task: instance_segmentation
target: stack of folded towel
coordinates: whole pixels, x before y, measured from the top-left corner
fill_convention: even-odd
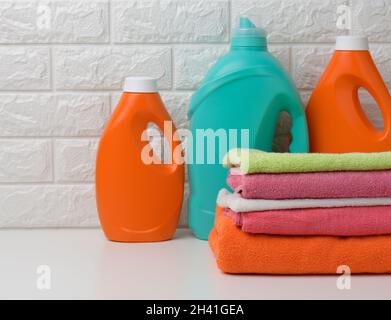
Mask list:
[[[210,245],[216,256],[218,266],[226,273],[293,274],[335,274],[339,266],[348,265],[353,273],[391,273],[391,152],[378,153],[332,154],[283,154],[269,153],[253,150],[233,150],[225,157],[225,165],[230,168],[228,183],[235,193],[223,190],[218,194],[215,226],[210,235]]]

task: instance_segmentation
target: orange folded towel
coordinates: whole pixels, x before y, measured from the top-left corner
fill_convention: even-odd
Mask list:
[[[336,274],[339,266],[345,265],[349,266],[352,273],[357,274],[386,274],[391,273],[391,236],[345,237],[310,236],[279,236],[257,235],[244,233],[233,223],[232,219],[223,215],[222,209],[217,207],[215,225],[209,237],[209,243],[216,257],[218,267],[226,273],[243,274]]]

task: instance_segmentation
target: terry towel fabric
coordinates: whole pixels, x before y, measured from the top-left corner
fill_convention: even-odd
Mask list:
[[[223,272],[235,274],[336,274],[339,267],[343,265],[348,265],[354,274],[384,274],[391,273],[391,236],[350,237],[346,238],[321,236],[310,237],[296,236],[279,236],[257,235],[242,232],[232,221],[229,217],[223,216],[222,209],[217,207],[215,226],[209,236],[209,243],[216,257],[218,266]]]
[[[234,223],[241,228],[243,232],[259,234],[284,235],[301,235],[305,236],[316,235],[341,236],[355,236],[384,235],[391,234],[391,206],[383,207],[366,207],[348,208],[304,209],[255,212],[242,213],[233,211],[229,209],[223,209],[225,215],[231,217]]]
[[[387,171],[338,172],[300,173],[274,174],[263,174],[239,175],[230,173],[227,179],[227,183],[235,192],[240,193],[243,198],[252,199],[298,199],[345,198],[350,198],[391,197],[391,170]]]
[[[291,173],[314,172],[347,171],[362,171],[385,170],[391,169],[391,152],[371,153],[357,153],[335,154],[301,153],[303,154],[285,153],[272,153],[246,149],[233,149],[225,156],[223,162],[225,166],[229,168],[236,167],[240,169],[241,173],[245,174],[264,173]]]
[[[225,189],[221,189],[217,198],[217,205],[223,208],[228,208],[236,212],[246,212],[261,211],[282,210],[299,209],[312,208],[324,208],[347,207],[360,207],[383,206],[391,206],[391,198],[354,198],[332,199],[300,199],[278,200],[250,199],[244,199],[237,193],[231,193]]]

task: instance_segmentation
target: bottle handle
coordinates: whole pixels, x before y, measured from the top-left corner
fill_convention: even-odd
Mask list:
[[[362,121],[366,127],[370,127],[371,130],[375,130],[372,125],[362,110],[362,106],[358,96],[358,91],[361,87],[368,91],[372,96],[375,100],[381,111],[383,119],[384,125],[384,129],[383,131],[384,135],[388,135],[391,131],[391,97],[389,93],[387,88],[382,80],[375,77],[369,82],[361,79],[354,88],[355,94],[355,101],[360,107],[362,112],[359,113],[362,118]]]
[[[137,109],[128,108],[129,115],[128,116],[130,120],[125,129],[127,132],[131,131],[133,143],[140,153],[139,158],[142,163],[147,164],[151,164],[151,170],[164,170],[165,173],[173,173],[177,171],[182,163],[177,161],[176,163],[175,152],[182,151],[180,148],[181,143],[176,128],[164,107],[160,108],[153,108],[153,112],[147,108]],[[163,159],[158,159],[150,144],[150,138],[147,131],[149,124],[155,124],[161,131],[168,142],[170,149],[171,162],[169,164],[163,163]],[[171,126],[165,128],[164,124],[167,120]],[[148,157],[145,160],[144,157]]]
[[[183,161],[181,145],[180,137],[178,135],[175,125],[166,110],[159,110],[158,112],[150,113],[149,116],[150,121],[146,124],[151,123],[155,124],[159,128],[163,134],[163,136],[167,141],[169,145],[170,149],[170,163],[168,164],[162,163],[163,166],[168,169],[171,173],[177,171],[178,165],[182,165]],[[179,155],[182,159],[178,159]],[[176,154],[179,152],[181,154]]]
[[[391,128],[391,97],[387,87],[384,82],[384,81],[368,51],[364,56],[366,64],[355,67],[353,71],[350,67],[337,76],[335,80],[337,98],[341,99],[341,103],[346,105],[349,113],[350,112],[349,118],[354,125],[361,124],[361,129],[371,134],[375,135],[379,139],[383,139],[390,134]],[[362,107],[358,94],[359,88],[364,88],[372,95],[380,109],[382,114],[384,125],[384,130],[382,131],[376,130],[366,115]],[[352,106],[346,104],[348,100],[352,102]]]
[[[292,97],[294,98],[289,100],[294,102],[289,104],[291,110],[284,110],[290,114],[292,121],[292,125],[291,132],[292,140],[289,148],[289,152],[294,153],[307,153],[309,150],[309,142],[307,121],[303,109],[301,102],[299,97]]]
[[[288,91],[277,96],[271,105],[270,112],[270,118],[274,119],[275,125],[273,129],[275,133],[277,123],[279,116],[282,112],[288,113],[292,121],[292,126],[290,132],[292,140],[289,146],[289,153],[309,153],[309,147],[308,128],[306,119],[302,104],[300,98],[298,94]],[[266,127],[271,129],[270,125]]]

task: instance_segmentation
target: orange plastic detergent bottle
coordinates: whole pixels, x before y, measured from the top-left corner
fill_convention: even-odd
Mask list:
[[[99,145],[96,169],[96,189],[97,203],[101,225],[107,238],[112,241],[125,242],[151,242],[168,240],[172,238],[177,226],[181,210],[184,187],[184,165],[174,159],[174,152],[182,151],[175,127],[158,93],[155,79],[143,77],[130,77],[125,80],[124,91],[119,103],[105,129]],[[147,127],[153,123],[164,133],[164,124],[172,125],[172,130],[166,130],[165,137],[170,146],[172,161],[168,164],[159,159],[154,153],[145,135]]]
[[[391,151],[391,96],[373,60],[369,51],[368,39],[364,37],[344,36],[337,38],[336,50],[329,65],[312,95],[309,102],[306,113],[308,122],[310,139],[310,152],[331,153]],[[381,110],[384,123],[384,130],[375,129],[364,112],[360,103],[358,92],[360,88],[366,89],[375,99]]]

